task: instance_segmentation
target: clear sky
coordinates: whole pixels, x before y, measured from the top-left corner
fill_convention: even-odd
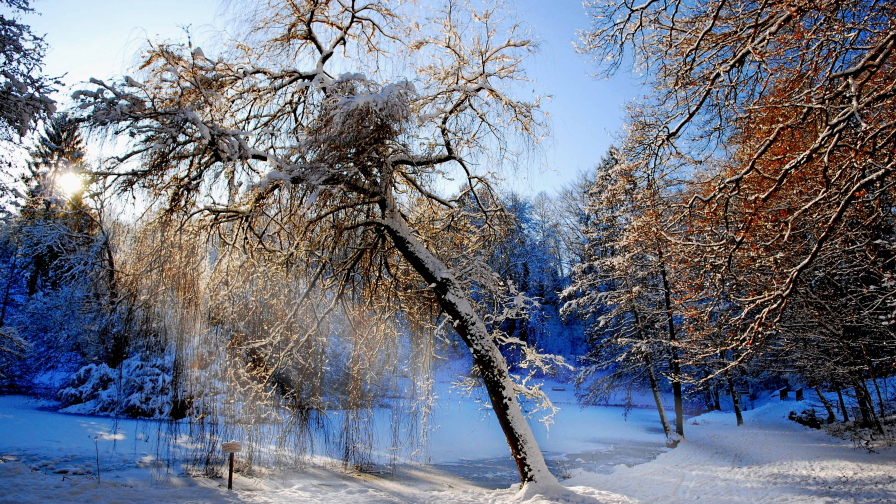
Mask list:
[[[625,72],[610,81],[598,81],[588,75],[592,70],[585,58],[575,53],[572,44],[577,29],[586,28],[590,21],[578,0],[521,0],[516,3],[520,18],[531,26],[541,42],[540,52],[530,62],[530,76],[540,84],[540,91],[554,96],[544,107],[551,117],[553,137],[544,150],[542,159],[535,165],[507,177],[512,187],[519,192],[534,194],[542,190],[553,193],[574,178],[577,172],[592,167],[606,151],[621,126],[622,104],[638,96],[640,88]],[[35,33],[44,34],[50,47],[46,59],[46,74],[65,75],[65,84],[72,85],[93,77],[102,79],[125,73],[141,43],[148,38],[184,38],[183,28],[189,25],[197,40],[225,21],[217,0],[35,0],[34,6],[40,15],[27,15],[24,20],[31,24]]]

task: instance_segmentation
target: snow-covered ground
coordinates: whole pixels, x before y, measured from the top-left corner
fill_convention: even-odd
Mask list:
[[[545,379],[544,389],[554,404],[561,408],[552,419],[553,423],[548,430],[538,420],[544,416],[542,412],[532,413],[530,420],[535,436],[550,468],[555,474],[562,475],[579,468],[594,472],[610,472],[615,465],[622,463],[630,464],[646,462],[665,450],[665,441],[655,408],[638,408],[630,410],[626,418],[622,407],[579,407],[571,385]],[[431,435],[430,461],[435,467],[459,476],[486,488],[506,488],[519,480],[515,464],[509,456],[506,442],[497,420],[475,395],[471,397],[450,389],[442,382],[435,388],[440,400],[434,414],[435,428]]]
[[[889,449],[877,454],[854,448],[853,443],[832,438],[822,431],[811,430],[785,418],[794,407],[794,402],[773,402],[744,414],[746,424],[736,428],[731,413],[708,413],[690,420],[686,425],[687,438],[675,449],[661,455],[654,461],[632,467],[620,467],[611,475],[579,472],[563,483],[589,495],[587,488],[595,488],[629,498],[635,502],[702,502],[723,503],[796,502],[814,503],[853,502],[896,502],[896,451]]]
[[[100,504],[189,502],[194,503],[262,503],[343,502],[355,504],[388,502],[455,503],[508,502],[521,496],[515,488],[494,490],[471,484],[445,467],[472,461],[439,451],[448,443],[460,452],[481,456],[500,446],[500,433],[491,432],[488,419],[461,426],[477,408],[463,408],[465,401],[458,401],[458,411],[452,418],[450,407],[443,421],[453,422],[444,439],[433,438],[433,458],[442,464],[437,467],[407,467],[398,478],[361,474],[342,474],[337,468],[314,467],[301,474],[280,473],[253,478],[235,477],[235,491],[226,491],[226,481],[171,475],[159,479],[165,468],[158,465],[150,443],[152,423],[121,420],[116,426],[112,419],[62,414],[39,408],[40,404],[24,397],[10,396],[0,398],[0,503],[88,502]],[[588,465],[570,468],[571,478],[562,483],[583,502],[621,503],[626,502],[896,502],[896,451],[889,449],[875,455],[785,419],[795,403],[771,403],[745,413],[746,426],[736,427],[731,413],[711,413],[688,420],[686,438],[677,449],[663,453],[650,462],[595,471]],[[559,460],[570,462],[586,453],[600,453],[609,445],[635,444],[656,435],[630,416],[626,423],[615,409],[566,406],[543,444]],[[101,482],[95,478],[98,450]],[[650,410],[635,410],[647,420]]]

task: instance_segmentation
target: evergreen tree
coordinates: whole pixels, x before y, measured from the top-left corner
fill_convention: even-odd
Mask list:
[[[60,258],[88,245],[97,231],[97,222],[83,202],[83,189],[76,186],[80,181],[85,146],[79,130],[79,123],[64,114],[58,114],[47,123],[38,138],[35,147],[30,150],[31,160],[28,166],[29,173],[22,177],[27,189],[26,200],[19,223],[20,231],[26,238],[22,250],[29,256],[30,268],[28,283],[28,295],[33,296],[42,286],[57,287],[60,276],[65,272]]]
[[[564,292],[563,315],[576,315],[586,321],[590,349],[582,359],[584,365],[579,372],[577,384],[582,400],[587,403],[603,402],[620,391],[647,384],[652,391],[668,444],[675,444],[676,438],[666,416],[659,389],[659,372],[673,344],[667,332],[668,312],[664,296],[667,286],[662,273],[663,261],[649,223],[651,192],[620,158],[619,152],[612,148],[597,167],[593,184],[588,193],[590,201],[585,210],[588,215],[582,221],[589,223],[582,233],[586,241],[585,261],[575,266],[572,273],[572,284]],[[669,373],[674,373],[671,363],[675,360],[674,354],[670,360]]]
[[[115,284],[115,260],[108,229],[104,225],[98,199],[85,197],[85,145],[77,121],[64,114],[58,114],[47,123],[30,152],[32,158],[23,181],[27,188],[25,202],[18,215],[9,225],[15,253],[10,259],[10,273],[5,287],[7,291],[22,289],[25,301],[13,307],[7,298],[3,306],[4,319],[30,347],[31,351],[18,364],[17,379],[22,387],[28,387],[28,376],[43,369],[59,367],[71,368],[84,361],[98,360],[112,364],[120,363],[126,352],[126,333],[121,326],[122,315],[117,305],[119,296]]]

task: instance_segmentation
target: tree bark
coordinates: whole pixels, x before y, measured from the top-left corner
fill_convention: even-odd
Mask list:
[[[872,382],[874,386],[878,400],[879,410],[879,414],[880,418],[884,418],[886,415],[885,406],[882,397],[880,389],[876,380],[876,378],[872,377]]]
[[[530,427],[523,414],[505,361],[481,318],[476,312],[468,292],[454,275],[450,268],[429,251],[414,234],[398,210],[389,194],[380,205],[383,213],[383,226],[396,248],[414,269],[435,292],[441,307],[453,322],[453,326],[471,352],[474,361],[478,367],[493,408],[517,465],[523,485],[533,482],[557,482],[556,478],[550,473]]]
[[[740,426],[744,423],[739,400],[739,395],[734,385],[734,381],[727,372],[725,376],[728,386],[729,392],[732,398],[733,406],[736,417],[737,425]]]
[[[659,390],[658,383],[652,362],[648,355],[646,364],[650,385],[654,398],[666,439],[667,446],[672,447],[676,446],[678,441],[674,436],[673,432],[666,415]]]
[[[841,411],[843,418],[844,423],[849,422],[849,418],[844,399],[841,390],[838,386],[837,393],[839,401]]]
[[[820,400],[826,409],[828,414],[828,419],[827,417],[826,423],[833,423],[836,419],[833,406],[828,399],[824,396],[819,387],[814,387],[814,390],[818,396]]]
[[[4,295],[2,305],[2,309],[0,309],[0,327],[3,327],[5,323],[5,317],[9,300],[12,282],[15,273],[18,250],[15,250],[12,255],[10,268],[4,292]]]
[[[684,436],[683,427],[683,402],[679,358],[676,345],[676,337],[674,321],[671,305],[671,296],[669,283],[667,277],[662,251],[659,251],[660,265],[660,270],[664,293],[664,306],[667,316],[667,322],[670,345],[670,381],[672,385],[674,398],[676,417],[676,431],[680,436]]]

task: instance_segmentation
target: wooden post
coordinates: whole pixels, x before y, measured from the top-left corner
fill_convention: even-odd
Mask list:
[[[241,451],[241,443],[233,441],[223,443],[222,450],[225,454],[229,454],[229,469],[228,486],[228,490],[232,490],[233,475],[234,461],[234,453]]]

